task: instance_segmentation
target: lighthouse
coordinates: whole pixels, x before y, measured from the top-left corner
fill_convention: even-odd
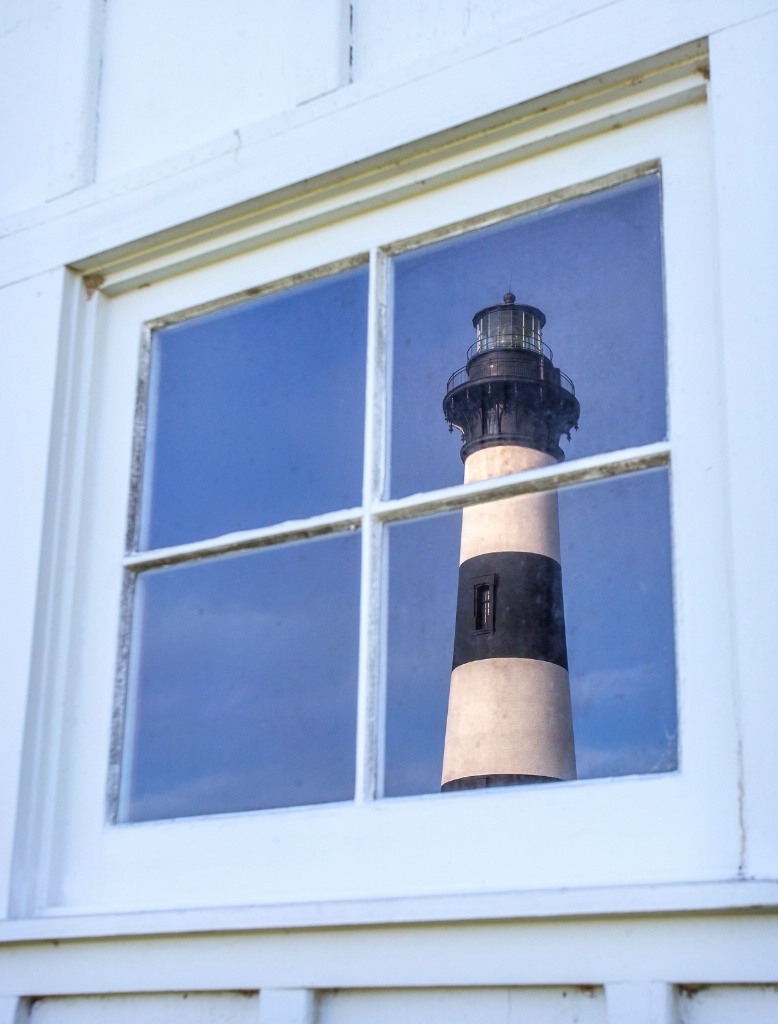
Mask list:
[[[445,791],[574,779],[576,771],[564,616],[557,493],[549,491],[478,504],[463,511],[454,648],[441,787]],[[552,353],[541,339],[546,316],[534,306],[519,304],[509,291],[501,304],[483,308],[472,318],[477,338],[468,351],[466,365],[450,376],[442,409],[450,428],[461,431],[465,483],[551,465],[565,458],[558,441],[578,425],[580,408],[572,381],[554,365]]]

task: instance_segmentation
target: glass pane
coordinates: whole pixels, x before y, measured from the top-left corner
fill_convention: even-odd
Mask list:
[[[356,710],[360,543],[356,533],[143,573],[137,579],[133,628],[134,634],[126,723],[120,818],[132,821],[347,800],[353,798]]]
[[[384,792],[389,796],[439,791],[440,787],[457,597],[458,558],[462,517],[460,512],[396,525],[390,528],[388,651]]]
[[[395,259],[392,466],[392,494],[397,496],[462,482],[459,430],[450,436],[441,411],[449,376],[461,367],[464,373],[450,383],[455,387],[468,378],[463,369],[471,346],[481,346],[472,353],[501,351],[506,332],[526,363],[539,363],[543,344],[554,350],[547,371],[560,370],[571,379],[580,408],[580,430],[564,437],[569,424],[561,424],[561,448],[569,459],[660,440],[666,436],[664,320],[659,177],[651,176],[404,254]],[[510,286],[517,298],[510,324],[501,300]],[[493,305],[499,307],[486,315],[477,332],[471,320],[478,311]],[[519,308],[523,303],[543,313],[546,323]],[[562,377],[562,395],[571,385]],[[511,365],[509,377],[523,370]]]
[[[142,549],[175,544],[352,506],[361,503],[367,298],[367,269],[363,267],[160,329],[154,333],[140,536]]]
[[[550,493],[484,504],[460,513],[400,524],[390,529],[390,564],[385,794],[391,796],[440,791],[447,745],[464,741],[480,748],[471,763],[502,762],[503,771],[471,771],[467,778],[490,775],[533,776],[511,781],[564,777],[586,778],[673,770],[678,764],[668,479],[666,471],[655,471]],[[539,763],[550,763],[544,744],[563,743],[559,729],[549,738],[545,719],[534,728],[531,701],[548,687],[566,687],[569,674],[568,718],[572,709],[573,772],[526,771],[525,747]],[[492,706],[466,704],[459,734],[447,730],[450,692],[454,711],[454,675],[464,668],[469,695],[497,694]],[[491,572],[493,630],[478,629],[476,595]],[[549,695],[544,696],[543,714],[557,713]],[[514,732],[508,736],[502,725],[517,714]]]
[[[677,768],[677,725],[668,472],[657,471],[559,492],[561,552],[578,774],[580,778],[667,771]]]

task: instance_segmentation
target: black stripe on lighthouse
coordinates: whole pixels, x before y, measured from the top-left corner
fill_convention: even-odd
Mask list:
[[[452,670],[465,663],[489,658],[520,658],[546,661],[568,669],[562,587],[561,565],[548,556],[530,552],[503,551],[491,552],[468,559],[460,565],[453,661]],[[489,621],[485,624],[483,613],[485,600],[489,602]]]

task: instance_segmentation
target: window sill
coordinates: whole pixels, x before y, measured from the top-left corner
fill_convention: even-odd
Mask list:
[[[316,902],[270,906],[213,907],[149,912],[110,913],[58,914],[50,911],[44,916],[0,922],[0,945],[38,942],[186,934],[233,933],[295,929],[365,927],[395,925],[592,917],[774,911],[778,906],[778,880],[726,879],[717,881],[467,894],[368,900]]]

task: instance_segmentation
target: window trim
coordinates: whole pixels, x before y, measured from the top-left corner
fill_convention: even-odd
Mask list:
[[[85,692],[98,683],[82,665],[84,653],[74,642],[74,624],[66,615],[56,626],[52,634],[61,646],[51,652],[52,659],[61,660],[63,639],[70,647],[70,654],[65,657],[66,671],[58,676],[55,689],[59,694],[44,717],[58,738],[38,772],[44,800],[36,806],[43,811],[40,844],[44,856],[37,863],[25,898],[27,907],[39,913],[55,912],[81,904],[108,909],[113,898],[107,878],[122,862],[126,868],[130,850],[139,855],[128,880],[122,886],[130,906],[151,908],[165,906],[158,887],[145,888],[137,871],[152,848],[165,844],[176,832],[192,834],[192,825],[203,838],[207,833],[214,837],[213,825],[223,836],[223,842],[235,842],[237,837],[263,833],[255,827],[260,818],[276,824],[284,817],[293,832],[296,819],[302,828],[319,827],[313,819],[327,823],[328,830],[343,823],[343,815],[354,812],[359,829],[377,821],[403,820],[409,828],[414,821],[430,830],[451,814],[439,808],[453,808],[456,799],[463,820],[467,818],[474,835],[483,834],[484,821],[495,822],[515,814],[516,793],[458,794],[451,797],[407,797],[375,802],[373,797],[381,790],[380,761],[383,711],[381,689],[383,671],[381,621],[375,614],[384,600],[381,568],[385,555],[383,535],[386,524],[464,506],[477,501],[542,490],[588,480],[601,479],[622,472],[630,465],[633,471],[669,463],[669,442],[607,455],[491,481],[455,487],[406,498],[387,500],[383,497],[387,471],[386,440],[389,429],[386,383],[391,375],[388,354],[388,305],[386,299],[390,286],[390,256],[403,248],[424,244],[423,240],[441,237],[440,232],[454,230],[449,226],[428,228],[405,243],[381,242],[371,246],[369,255],[371,279],[368,334],[367,415],[365,447],[371,472],[366,473],[362,507],[294,524],[283,524],[222,539],[219,543],[255,547],[295,535],[329,532],[337,528],[350,529],[360,523],[364,571],[361,597],[360,654],[360,686],[357,747],[357,788],[355,804],[256,812],[174,822],[158,822],[106,828],[101,813],[97,828],[94,814],[95,796],[100,787],[84,786],[85,759],[74,756],[75,738],[63,736],[63,721],[69,706],[84,707]],[[99,341],[111,316],[111,301],[97,296],[89,309],[74,287],[71,292],[72,315],[71,330],[73,363],[62,387],[74,410],[86,406],[86,414],[77,417],[77,429],[71,439],[72,454],[61,465],[71,467],[74,456],[82,461],[76,466],[84,483],[82,491],[76,483],[70,505],[72,519],[59,547],[60,559],[55,569],[62,577],[65,554],[72,560],[73,545],[88,545],[77,514],[92,500],[85,483],[91,482],[100,453],[90,449],[87,440],[91,420],[104,416],[113,396],[105,391],[105,359],[111,360],[111,347],[101,352]],[[664,776],[574,782],[555,788],[552,805],[566,804],[574,820],[608,804],[608,796],[621,789],[639,787],[642,795],[667,812],[666,829],[677,829],[681,847],[688,850],[694,845],[689,832],[687,798],[678,798],[678,793],[689,788],[683,773]],[[662,141],[666,121],[640,122],[626,128],[615,148],[605,136],[589,137],[577,145],[603,152],[583,164],[617,163],[634,150],[659,150],[669,181],[678,173],[688,182],[690,170],[682,166],[689,161],[699,170],[707,165],[700,141],[704,126],[704,108],[687,108],[666,116],[671,120],[693,118],[695,140],[680,140],[677,131],[671,132],[675,139],[668,150]],[[726,797],[730,815],[721,815],[721,803],[715,800],[715,810],[707,802],[704,815],[708,832],[726,816],[727,824],[718,828],[724,835],[723,853],[715,863],[728,864],[737,841],[732,814],[732,793],[726,789],[736,773],[719,765],[716,775]],[[333,857],[325,858],[325,872],[317,881],[329,880],[311,899],[340,898],[358,900],[371,890],[361,868],[361,891],[343,889],[343,869]],[[93,567],[108,551],[104,538],[81,566],[63,573],[73,595],[94,586]],[[681,433],[679,442],[673,441],[673,465],[689,476],[689,481],[700,479],[694,465],[700,454],[690,451],[691,443]],[[396,878],[394,895],[433,892],[435,883],[428,867],[414,876]],[[198,883],[185,897],[170,895],[177,903],[232,902],[225,889],[211,889]],[[416,216],[422,203],[432,221],[442,222],[440,192],[435,192],[406,200],[409,218]],[[678,394],[679,335],[693,323],[687,316],[673,326],[673,349],[669,363],[670,391]],[[695,303],[703,306],[702,324],[712,323],[712,267],[703,272],[705,298],[697,296]],[[189,285],[174,277],[165,288],[168,308],[191,309],[186,303],[176,304],[176,296],[185,294]],[[130,311],[153,304],[157,297],[147,292],[123,292],[120,297]],[[549,801],[542,812],[552,820],[547,844],[566,833],[565,823]],[[538,815],[538,794],[526,791],[520,794],[522,817]],[[705,384],[705,395],[715,394],[719,386],[716,367],[711,359]],[[553,881],[541,870],[532,871],[516,882],[523,885],[530,876],[530,888]],[[677,265],[667,275],[675,296],[669,306],[673,315],[679,312]],[[683,738],[690,697],[681,690],[682,671],[679,675],[679,698]],[[520,165],[521,188],[532,187],[533,160]],[[686,553],[676,566],[676,582],[684,590],[689,558]],[[375,219],[378,238],[392,220],[380,210],[369,213]],[[720,713],[714,717],[717,735],[726,740],[731,729]],[[703,493],[717,495],[718,504],[724,504],[717,488],[721,482],[702,479]],[[485,202],[476,178],[452,187],[468,189],[473,185],[477,202]],[[147,555],[129,554],[124,562],[125,569],[138,568]],[[91,319],[91,328],[86,333],[92,343],[77,353],[79,339],[84,337],[84,317]],[[184,553],[180,545],[176,550],[170,549],[165,557],[187,558],[199,556],[193,548]],[[62,760],[71,767],[67,778],[58,782],[56,768]],[[661,864],[659,870],[640,875],[642,881],[655,882],[663,877]],[[622,175],[657,159],[632,161],[628,170],[608,172]],[[637,818],[623,826],[634,839],[641,827]],[[559,155],[540,154],[537,161],[552,160],[560,174]],[[446,884],[460,889],[473,876],[468,874]],[[244,274],[256,276],[251,254],[247,254]],[[665,870],[683,870],[689,858],[676,857],[674,865]],[[68,835],[58,844],[55,838],[55,828],[64,826]],[[262,902],[261,888],[248,893],[249,902]],[[571,885],[596,884],[579,875],[571,878]],[[493,176],[515,171],[517,164],[489,172]],[[502,865],[496,885],[511,877]],[[619,866],[616,877],[621,878],[629,862],[628,856]],[[459,222],[461,231],[473,226],[473,217]],[[334,226],[331,234],[349,236],[349,230]],[[732,747],[725,741],[726,762],[731,766]],[[607,175],[592,175],[587,181],[603,181]],[[566,797],[574,786],[577,790],[575,802]],[[334,259],[316,264],[320,268],[333,266]],[[231,302],[247,294],[245,289],[232,295]],[[98,490],[108,485],[98,473]],[[693,540],[686,535],[683,547],[694,546]],[[703,872],[719,871],[719,867],[703,866]],[[687,761],[688,743],[679,752]],[[621,146],[629,136],[637,144]],[[158,322],[153,316],[144,318],[149,325]],[[559,190],[551,189],[545,196],[558,196]],[[345,245],[343,237],[335,240],[335,247]],[[109,326],[109,336],[114,337],[118,328]],[[700,796],[699,778],[692,789]],[[114,471],[110,485],[116,487],[117,475]],[[541,168],[540,178],[553,180],[554,174],[544,176]],[[83,856],[75,852],[76,845],[86,851]],[[78,810],[86,801],[90,811]],[[69,816],[66,809],[77,809],[77,813]],[[364,253],[364,248],[352,247],[352,251]],[[380,863],[376,862],[372,868],[380,873]],[[295,273],[277,279],[291,280]],[[195,273],[211,273],[211,267]],[[708,788],[720,796],[714,784]],[[309,255],[297,253],[298,261]],[[721,588],[714,588],[719,601]],[[673,505],[678,499],[674,486]],[[672,233],[676,238],[680,229],[676,227]],[[233,262],[224,273],[235,269]],[[225,279],[219,267],[218,279]],[[108,860],[116,865],[106,869]],[[710,210],[702,218],[708,222]],[[495,216],[487,211],[481,217]],[[676,428],[671,418],[671,432]],[[682,429],[690,427],[688,419]],[[675,408],[671,397],[671,413]],[[120,897],[115,905],[123,905]]]

